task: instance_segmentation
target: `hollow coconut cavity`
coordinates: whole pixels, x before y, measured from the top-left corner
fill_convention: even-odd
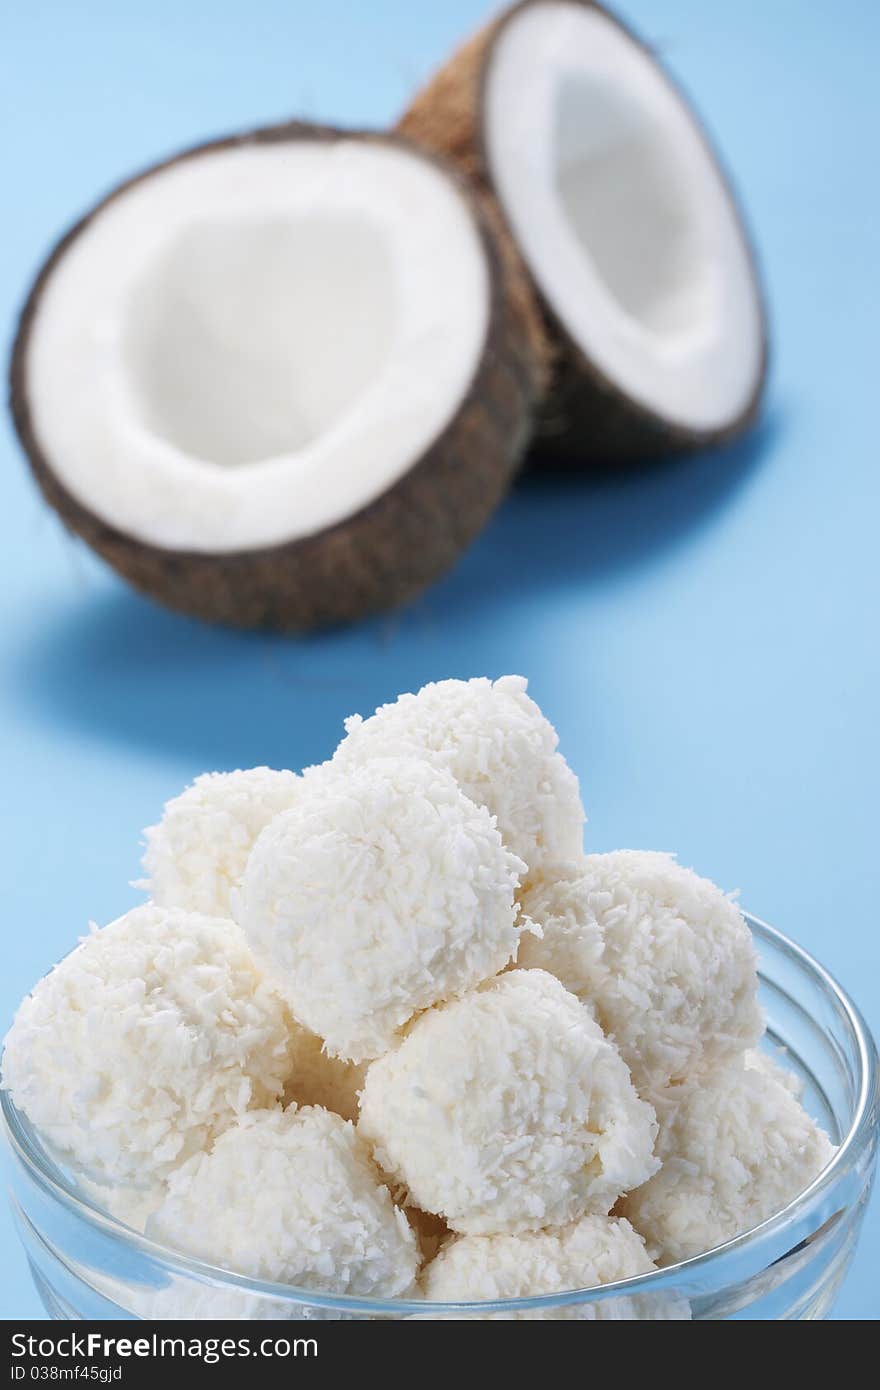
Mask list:
[[[478,197],[436,159],[400,138],[347,134],[296,124],[205,145],[157,166],[117,189],[63,239],[40,274],[23,313],[11,367],[15,424],[43,491],[68,524],[130,581],[169,605],[211,620],[295,629],[350,619],[403,601],[446,570],[486,521],[508,485],[528,433],[539,373],[528,336],[528,297],[507,268]]]
[[[733,193],[694,112],[651,52],[614,17],[588,0],[527,0],[506,11],[453,57],[414,101],[398,128],[427,146],[452,156],[492,193],[539,296],[554,374],[540,422],[540,442],[547,453],[575,462],[640,458],[719,441],[747,425],[757,412],[766,369],[766,324],[756,268]]]

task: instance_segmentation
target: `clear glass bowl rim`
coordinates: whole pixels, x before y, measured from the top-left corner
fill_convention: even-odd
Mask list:
[[[296,1286],[252,1279],[179,1253],[136,1232],[75,1191],[64,1174],[33,1141],[30,1125],[19,1113],[6,1090],[0,1090],[0,1104],[6,1141],[17,1159],[40,1188],[78,1220],[83,1221],[169,1271],[184,1275],[205,1287],[222,1288],[344,1315],[381,1314],[402,1317],[413,1315],[432,1316],[524,1312],[602,1302],[619,1296],[654,1295],[663,1291],[685,1293],[691,1283],[696,1288],[738,1252],[769,1242],[827,1190],[870,1141],[878,1124],[877,1113],[880,1102],[880,1062],[874,1040],[860,1011],[835,979],[809,952],[761,919],[742,912],[758,943],[765,938],[814,978],[824,994],[834,1001],[848,1024],[858,1067],[857,1094],[852,1121],[827,1167],[793,1201],[760,1225],[709,1251],[682,1262],[629,1279],[585,1289],[512,1299],[444,1303],[411,1298],[376,1298],[324,1294]],[[718,1289],[726,1282],[718,1278],[709,1280]]]

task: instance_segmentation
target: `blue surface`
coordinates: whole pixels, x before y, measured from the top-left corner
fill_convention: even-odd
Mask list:
[[[139,832],[169,796],[205,767],[315,762],[333,747],[344,715],[440,676],[523,671],[552,718],[585,789],[592,847],[670,847],[820,956],[856,996],[876,1031],[880,1028],[877,818],[880,571],[877,538],[880,474],[877,443],[878,226],[876,53],[880,44],[880,8],[869,0],[810,6],[795,0],[748,0],[710,7],[698,0],[631,0],[623,8],[687,83],[735,170],[762,249],[776,329],[772,388],[762,429],[729,451],[616,480],[531,484],[517,492],[453,574],[405,614],[307,642],[232,635],[167,614],[138,599],[64,535],[33,489],[7,424],[0,435],[0,741],[7,957],[0,981],[0,1018],[93,917],[103,922],[135,901]],[[3,216],[0,313],[8,335],[23,289],[51,241],[82,207],[132,169],[200,137],[294,113],[355,123],[386,123],[434,62],[488,11],[479,0],[307,4],[290,0],[130,4],[38,0],[5,9],[0,46]],[[868,1319],[880,1313],[880,1202],[875,1204],[838,1313]],[[0,1217],[0,1313],[8,1318],[40,1314],[6,1216]]]

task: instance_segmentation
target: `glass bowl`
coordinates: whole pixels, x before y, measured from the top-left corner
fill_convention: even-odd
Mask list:
[[[448,1304],[322,1296],[287,1286],[250,1280],[173,1253],[138,1234],[99,1208],[84,1186],[44,1149],[33,1129],[4,1092],[2,1099],[11,1205],[35,1284],[49,1316],[58,1319],[178,1318],[294,1319],[505,1318],[731,1319],[766,1320],[827,1318],[853,1256],[874,1174],[880,1106],[877,1050],[857,1009],[826,971],[808,954],[765,923],[748,916],[760,957],[761,996],[768,1022],[765,1050],[783,1058],[804,1084],[804,1103],[839,1146],[833,1159],[808,1189],[764,1224],[710,1252],[667,1269],[600,1288],[492,1303]]]

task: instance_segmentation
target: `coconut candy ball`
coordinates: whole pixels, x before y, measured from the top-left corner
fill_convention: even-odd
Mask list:
[[[43,979],[21,1005],[5,1043],[3,1083],[16,1103],[52,1146],[95,1181],[150,1189],[191,1155],[203,1149],[248,1108],[273,1104],[283,1091],[288,1065],[287,1010],[261,977],[241,931],[233,922],[146,904],[86,938]]]
[[[275,819],[260,836],[250,856],[235,910],[254,950],[300,1022],[323,1039],[329,1053],[357,1063],[381,1055],[414,1013],[471,987],[502,969],[516,953],[520,931],[513,897],[524,865],[504,847],[489,811],[466,798],[448,772],[412,758],[374,759],[344,778],[333,772],[306,778],[295,806]]]
[[[781,1209],[809,1185],[831,1158],[834,1150],[829,1137],[804,1110],[787,1081],[765,1067],[756,1067],[738,1059],[718,1066],[693,1084],[682,1087],[679,1102],[665,1115],[658,1145],[663,1167],[639,1190],[628,1195],[620,1210],[645,1238],[650,1252],[664,1266],[703,1253],[751,1229]]]
[[[293,772],[259,768],[201,775],[180,795],[166,803],[160,824],[145,829],[146,848],[143,862],[148,878],[143,884],[157,904],[222,917],[230,917],[230,894],[239,884],[251,850],[260,832],[275,816],[295,803],[303,780]]]
[[[584,814],[577,779],[558,750],[556,731],[527,694],[527,680],[516,675],[498,679],[445,680],[424,686],[417,694],[404,694],[365,720],[356,714],[346,721],[347,734],[334,754],[333,763],[345,772],[373,758],[408,753],[425,758],[449,771],[472,802],[486,806],[496,818],[503,841],[526,864],[530,878],[548,861],[568,859],[582,853]]]
[[[646,1252],[644,1241],[626,1220],[593,1214],[560,1228],[517,1234],[459,1236],[446,1243],[422,1273],[420,1284],[423,1297],[438,1302],[465,1302],[530,1297],[595,1287],[648,1273],[656,1268]],[[610,1301],[527,1310],[462,1315],[487,1320],[575,1320],[680,1319],[688,1317],[686,1306],[664,1294],[618,1297]]]
[[[518,963],[550,971],[592,1008],[598,1021],[619,1049],[640,1092],[650,1095],[671,1083],[683,1081],[697,1069],[743,1050],[758,1039],[764,1026],[757,998],[756,958],[751,934],[735,903],[711,882],[680,866],[670,854],[625,850],[587,856],[527,889],[522,898],[522,911],[542,927],[544,936],[524,935]]]
[[[516,1232],[569,1223],[587,1212],[607,1213],[621,1194],[642,1184],[657,1168],[652,1152],[656,1128],[653,1109],[636,1095],[625,1064],[582,1004],[547,972],[515,970],[503,974],[467,996],[428,1011],[414,1021],[401,1045],[368,1067],[361,1099],[359,1131],[374,1144],[378,1165],[406,1188],[414,1205],[443,1217],[453,1230],[469,1234]]]
[[[416,1239],[404,1215],[394,1205],[371,1160],[369,1150],[350,1123],[319,1107],[251,1112],[223,1134],[208,1153],[199,1154],[172,1176],[166,1201],[147,1223],[147,1235],[185,1253],[253,1278],[291,1284],[317,1292],[386,1297],[406,1294],[412,1286],[420,1263]]]

